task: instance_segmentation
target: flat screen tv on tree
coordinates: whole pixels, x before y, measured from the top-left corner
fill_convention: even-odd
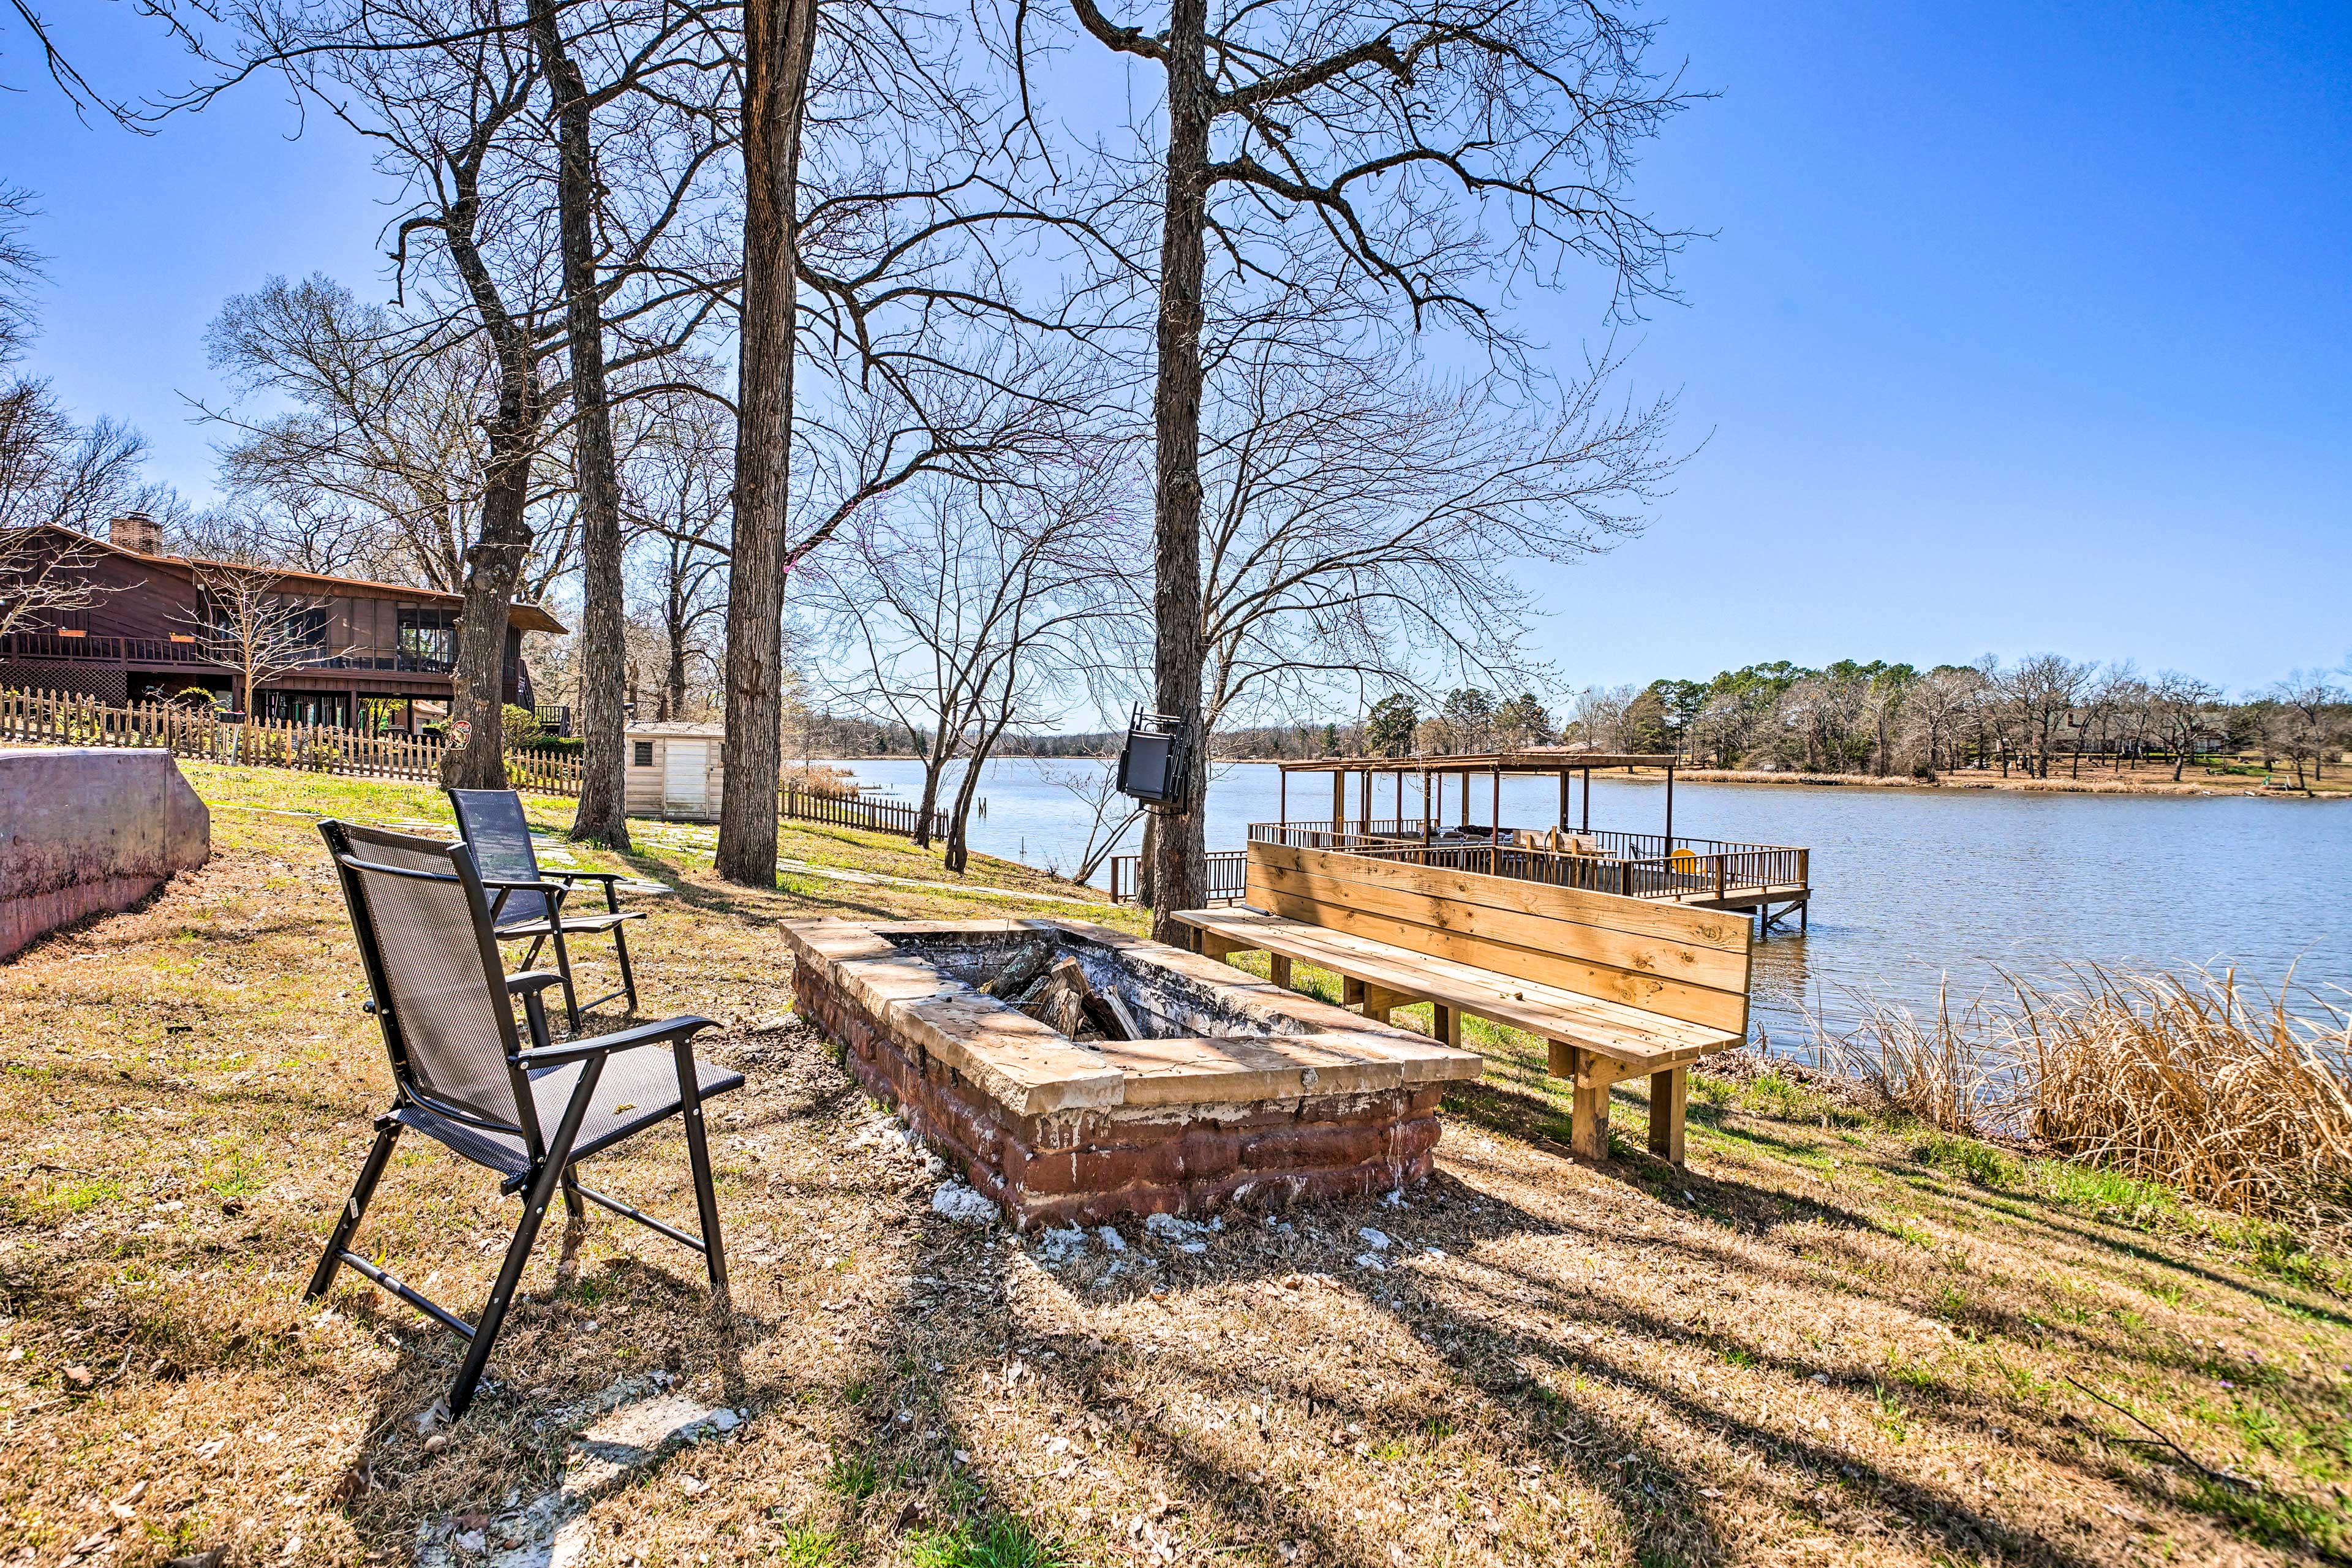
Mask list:
[[[1192,728],[1188,717],[1149,712],[1137,707],[1118,762],[1118,790],[1149,805],[1168,808],[1181,807],[1189,773]]]

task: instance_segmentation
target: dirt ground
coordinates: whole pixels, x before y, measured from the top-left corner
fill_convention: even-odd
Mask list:
[[[723,887],[683,838],[616,861],[668,885],[634,939],[648,1012],[719,1018],[706,1050],[751,1079],[710,1113],[734,1282],[730,1312],[715,1312],[691,1253],[596,1210],[566,1284],[546,1243],[468,1416],[434,1424],[457,1342],[348,1271],[323,1305],[299,1295],[390,1089],[352,946],[310,815],[429,823],[446,815],[421,787],[190,771],[215,808],[215,859],[139,910],[49,938],[0,973],[0,1563],[146,1564],[222,1546],[228,1564],[518,1561],[519,1513],[578,1468],[578,1434],[612,1404],[667,1389],[733,1413],[728,1426],[588,1496],[566,1562],[604,1564],[1485,1563],[2123,1563],[2342,1561],[2352,1546],[2352,1338],[2337,1258],[2145,1187],[1896,1125],[1769,1064],[1729,1064],[1696,1086],[1687,1171],[1641,1155],[1639,1095],[1621,1097],[1619,1158],[1580,1166],[1532,1041],[1477,1033],[1498,1070],[1449,1104],[1438,1175],[1391,1200],[1317,1205],[1190,1235],[1009,1234],[950,1222],[930,1206],[939,1179],[789,1008],[789,972],[772,922],[812,909],[901,917],[1059,908],[904,883],[947,879],[934,858],[862,833],[789,832],[796,873],[772,896]],[[412,1139],[387,1176],[357,1244],[438,1300],[475,1312],[515,1217],[487,1174]],[[597,1184],[676,1220],[692,1215],[682,1141],[668,1129],[594,1163]],[[1017,868],[976,862],[974,881],[1029,894],[1087,895]]]

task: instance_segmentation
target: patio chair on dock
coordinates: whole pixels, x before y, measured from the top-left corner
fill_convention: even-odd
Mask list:
[[[395,1085],[393,1106],[376,1120],[374,1142],[306,1292],[306,1300],[324,1296],[345,1263],[468,1342],[449,1400],[452,1416],[463,1415],[474,1395],[550,1205],[559,1193],[575,1222],[591,1200],[702,1254],[712,1290],[723,1298],[727,1276],[701,1102],[743,1085],[741,1074],[696,1062],[691,1039],[713,1021],[684,1016],[556,1046],[550,1043],[542,993],[561,978],[549,971],[504,973],[492,899],[534,893],[559,903],[557,884],[485,878],[471,847],[331,821],[320,823],[346,900]],[[352,1248],[354,1236],[403,1130],[413,1130],[501,1177],[500,1193],[522,1194],[522,1212],[488,1302],[471,1325]],[[577,1163],[676,1115],[682,1116],[700,1234],[691,1236],[580,1183]],[[515,999],[521,1000],[530,1044],[518,1037]]]
[[[520,967],[528,971],[551,940],[564,996],[570,1034],[579,1033],[583,1011],[625,995],[632,1015],[639,1005],[625,935],[626,922],[646,918],[642,911],[622,911],[616,894],[621,873],[560,869],[550,874],[561,886],[548,892],[512,891],[496,908],[496,929],[500,941],[531,940]],[[455,811],[460,837],[470,846],[485,879],[520,883],[544,883],[526,817],[517,791],[446,789]],[[614,938],[622,983],[621,989],[584,1003],[578,999],[566,937],[606,932]],[[607,909],[585,913],[562,910],[563,893],[579,881],[602,881]]]

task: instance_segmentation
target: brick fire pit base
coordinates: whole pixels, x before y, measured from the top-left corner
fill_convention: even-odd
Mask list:
[[[1482,1059],[1238,973],[1227,965],[1087,922],[1041,920],[862,923],[828,920],[785,922],[800,1011],[845,1048],[848,1063],[871,1093],[898,1104],[914,1131],[963,1170],[973,1187],[1000,1203],[1017,1227],[1154,1213],[1199,1213],[1231,1205],[1279,1207],[1301,1197],[1391,1190],[1426,1176],[1440,1132],[1436,1111],[1446,1083],[1477,1078]],[[1080,1044],[977,990],[971,982],[1015,945],[1043,939],[1078,961],[1097,990],[1114,991],[1156,1038]]]

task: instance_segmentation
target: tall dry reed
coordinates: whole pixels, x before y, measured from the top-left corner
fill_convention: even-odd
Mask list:
[[[1837,1036],[1817,1027],[1817,1051],[1824,1065],[1871,1084],[1895,1108],[1948,1131],[2022,1133],[2069,1160],[2170,1185],[2222,1209],[2341,1230],[2352,1225],[2352,1014],[2335,1001],[2288,983],[2273,992],[2242,984],[2234,973],[2133,971],[2085,964],[2052,980],[2005,974],[2006,994],[1978,998],[1956,1012],[1941,989],[1933,1016],[1864,997],[1860,1026]]]

